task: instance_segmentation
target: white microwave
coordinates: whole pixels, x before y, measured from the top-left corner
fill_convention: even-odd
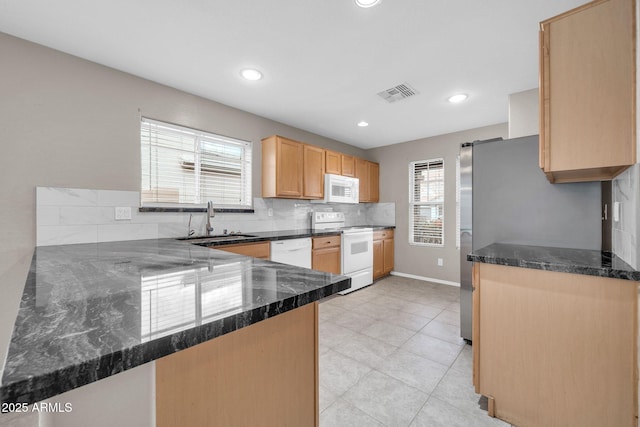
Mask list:
[[[324,203],[359,203],[359,179],[355,178],[332,174],[325,174],[324,199]]]

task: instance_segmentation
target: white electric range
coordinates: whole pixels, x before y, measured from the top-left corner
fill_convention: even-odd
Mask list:
[[[345,294],[369,285],[373,282],[373,229],[366,227],[345,227],[345,217],[343,212],[312,212],[312,229],[315,231],[341,231],[341,274],[351,278],[351,288],[339,293]]]

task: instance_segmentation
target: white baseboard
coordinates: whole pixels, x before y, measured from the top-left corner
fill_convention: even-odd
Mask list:
[[[437,283],[456,287],[460,287],[460,283],[456,282],[438,279],[410,274],[393,271],[389,274],[396,276],[404,277],[419,280]]]

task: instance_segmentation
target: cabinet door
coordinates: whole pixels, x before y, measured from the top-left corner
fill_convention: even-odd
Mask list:
[[[303,144],[283,138],[278,138],[277,143],[276,174],[276,197],[283,197],[300,198],[303,194]]]
[[[341,174],[344,176],[355,177],[355,158],[352,156],[341,154]]]
[[[540,98],[541,127],[540,132],[540,164],[550,181],[559,182],[595,181],[605,179],[610,179],[635,162],[635,109],[634,16],[635,6],[632,0],[614,0],[601,2],[592,2],[575,10],[543,22],[540,40],[541,87]]]
[[[373,278],[376,279],[384,275],[384,257],[383,240],[373,240]]]
[[[325,150],[325,173],[341,175],[342,174],[341,155],[340,153],[328,150]]]
[[[393,270],[394,264],[394,239],[384,239],[383,242],[383,260],[384,258],[383,267],[383,271],[385,275],[389,274]]]
[[[312,249],[323,249],[329,247],[341,247],[341,235],[335,235],[333,236],[314,237],[312,240]]]
[[[369,162],[369,201],[378,203],[379,199],[379,163]]]
[[[637,284],[626,280],[490,264],[478,264],[480,268],[474,271],[473,353],[480,355],[475,367],[480,370],[476,380],[480,393],[494,401],[495,416],[519,426],[637,426],[637,308],[638,303]]]
[[[472,292],[472,342],[477,344],[475,348],[479,348],[480,338],[480,263],[473,263],[472,272],[472,285],[473,289]],[[480,383],[479,374],[480,352],[476,350],[477,351],[473,351],[472,374],[472,380],[476,393],[480,394]]]
[[[355,177],[359,179],[359,202],[367,202],[370,200],[369,187],[369,163],[367,160],[356,158],[355,165]]]
[[[340,247],[328,247],[330,248],[318,249],[314,249],[312,252],[312,269],[325,272],[337,274],[341,274],[341,264]]]
[[[258,258],[265,259],[270,259],[270,246],[269,242],[261,242],[259,243],[239,244],[235,245],[231,245],[212,247],[212,249],[215,249]]]
[[[324,149],[309,145],[304,145],[304,165],[303,169],[304,175],[304,186],[303,197],[311,199],[319,199],[324,197],[324,166],[325,154]]]

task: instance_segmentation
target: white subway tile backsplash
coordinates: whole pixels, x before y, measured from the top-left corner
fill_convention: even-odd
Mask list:
[[[65,188],[45,187],[36,187],[36,196],[37,204],[41,206],[98,206],[98,190]]]
[[[128,191],[92,190],[37,187],[37,241],[39,246],[44,245],[158,238],[186,237],[191,229],[200,236],[205,234],[206,213],[138,212],[139,192]],[[296,200],[254,198],[254,213],[217,213],[211,221],[215,234],[238,232],[248,233],[281,230],[297,230],[308,229],[311,225],[311,212],[318,210],[340,211],[345,212],[347,226],[371,224],[395,225],[395,203],[347,205],[325,205]],[[116,221],[114,208],[128,205],[132,210],[132,220]],[[270,217],[269,208],[273,211]]]
[[[113,208],[106,208],[94,206],[61,206],[59,209],[59,221],[61,225],[104,224],[114,222]]]
[[[85,243],[93,243],[98,241],[98,233],[96,225],[59,225],[55,226],[38,226],[36,246],[44,246],[70,244]]]
[[[39,206],[37,210],[36,218],[36,222],[37,226],[43,226],[60,225],[60,208],[57,206]]]
[[[102,190],[98,190],[97,201],[99,206],[133,206],[138,207],[140,204],[140,193],[136,191],[124,191]]]
[[[619,221],[613,223],[612,243],[613,252],[635,269],[640,268],[640,253],[637,248],[636,244],[640,239],[640,224],[638,224],[640,213],[640,188],[638,184],[640,180],[640,164],[636,164],[618,176],[613,182],[612,188],[613,196],[613,201],[620,203],[620,216]]]
[[[97,225],[97,241],[100,242],[119,241],[132,240],[155,239],[159,237],[158,228],[158,224],[119,224]]]

